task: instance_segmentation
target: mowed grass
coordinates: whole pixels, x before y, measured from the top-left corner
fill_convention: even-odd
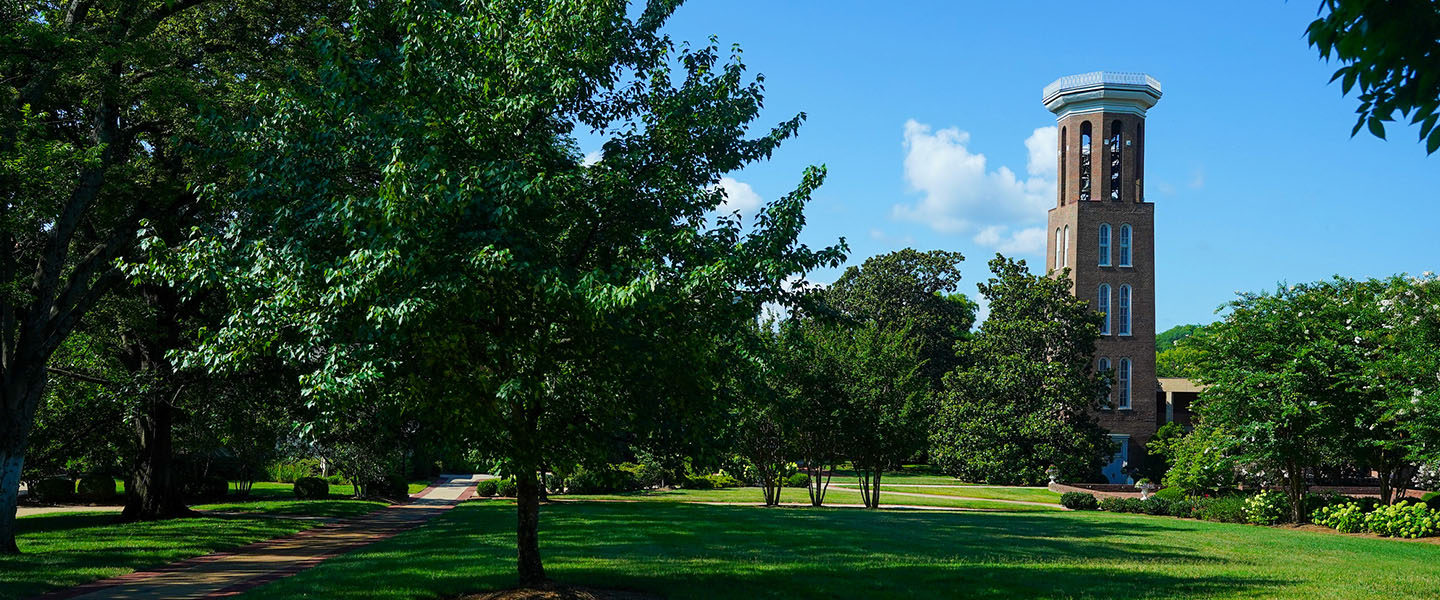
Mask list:
[[[907,494],[924,494],[928,495],[979,498],[1058,504],[1061,495],[1044,488],[1014,487],[981,487],[977,486],[947,487],[922,486],[910,484],[889,484],[882,479],[882,503],[886,501],[886,492],[903,492]],[[858,484],[852,481],[840,482],[832,482],[832,486],[840,485],[848,489],[858,490]],[[894,496],[893,501],[898,503],[908,496]]]
[[[387,502],[366,500],[295,500],[257,500],[208,504],[191,506],[194,510],[233,513],[249,513],[265,515],[341,518],[359,516],[387,506]]]
[[[763,491],[757,487],[743,487],[708,490],[655,490],[610,494],[578,495],[557,495],[552,498],[559,500],[624,500],[681,503],[686,502],[716,502],[763,503]],[[895,505],[960,508],[1025,512],[1060,510],[1059,504],[1049,507],[939,496],[886,495],[882,490],[881,506]],[[824,498],[825,504],[862,504],[859,490],[831,487]],[[809,497],[805,488],[783,488],[780,499],[782,503],[809,503]]]
[[[209,517],[179,519],[157,522],[117,524],[115,513],[70,512],[29,516],[18,519],[17,543],[25,553],[17,556],[0,556],[0,599],[25,598],[53,590],[130,572],[296,532],[314,526],[318,522],[287,519]]]
[[[718,506],[654,503],[555,503],[541,508],[541,548],[549,577],[562,582],[653,593],[670,598],[1085,598],[1434,598],[1440,587],[1440,545],[1293,530],[1096,512],[984,513]],[[399,599],[442,597],[514,586],[514,507],[506,501],[468,502],[425,526],[334,559],[318,567],[250,591],[247,598],[324,598]]]

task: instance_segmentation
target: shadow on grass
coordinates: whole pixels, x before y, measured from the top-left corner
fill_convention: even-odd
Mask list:
[[[546,506],[542,518],[542,551],[550,578],[588,586],[642,591],[674,598],[850,597],[1146,597],[1157,591],[1174,598],[1254,594],[1295,584],[1295,578],[1256,572],[1227,572],[1227,561],[1166,539],[1189,528],[1134,520],[1061,518],[1016,514],[867,512],[855,510],[770,509],[700,505],[583,503]],[[253,590],[249,598],[298,597],[392,598],[439,597],[514,586],[514,513],[508,502],[468,503],[424,527],[333,560],[302,574]]]
[[[292,533],[311,526],[299,521],[248,517],[221,518],[213,517],[186,518],[155,522],[116,523],[114,513],[90,514],[58,513],[26,517],[18,520],[17,542],[24,554],[16,556],[0,556],[0,599],[22,598],[136,570],[156,567],[170,562]]]

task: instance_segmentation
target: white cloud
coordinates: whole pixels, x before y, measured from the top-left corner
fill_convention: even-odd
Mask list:
[[[582,165],[587,167],[595,164],[599,162],[603,156],[603,150],[598,149],[585,154],[582,160]]]
[[[914,245],[914,238],[908,235],[902,236],[895,236],[877,228],[871,228],[869,231],[870,238],[883,243],[894,245]]]
[[[975,242],[1006,252],[1035,254],[1043,252],[1045,239],[1040,228],[1056,196],[1055,163],[1056,132],[1054,127],[1037,128],[1025,142],[1028,152],[1027,178],[1021,179],[1006,165],[990,170],[985,155],[969,151],[970,135],[956,127],[934,131],[927,125],[909,119],[904,127],[904,176],[910,189],[922,195],[914,204],[896,204],[891,212],[895,218],[924,223],[942,233],[973,234]]]
[[[1024,141],[1028,152],[1027,173],[1032,176],[1043,176],[1056,177],[1058,165],[1058,130],[1056,126],[1050,126],[1036,129],[1031,136]]]
[[[753,214],[763,204],[763,200],[753,189],[751,185],[727,176],[720,179],[719,186],[725,191],[726,199],[716,210],[723,214],[727,214],[738,211],[743,215]]]

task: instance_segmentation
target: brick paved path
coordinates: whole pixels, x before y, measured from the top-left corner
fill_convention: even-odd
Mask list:
[[[155,569],[97,581],[41,596],[44,600],[73,599],[191,599],[228,597],[315,566],[329,558],[389,537],[418,526],[472,496],[480,476],[451,476],[418,494],[411,502],[392,506],[355,518],[302,531],[292,535],[260,542],[232,550],[193,558]]]

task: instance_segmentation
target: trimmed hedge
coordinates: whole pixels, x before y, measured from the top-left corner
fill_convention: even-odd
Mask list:
[[[76,497],[76,482],[72,479],[56,477],[44,479],[36,482],[29,488],[31,495],[40,502],[50,504],[70,502],[74,501]]]
[[[497,495],[502,497],[515,498],[518,492],[518,487],[515,481],[509,477],[498,481],[497,486]]]
[[[293,492],[296,498],[302,500],[325,499],[329,497],[329,484],[325,479],[317,477],[301,477],[294,482],[293,488]]]
[[[785,482],[785,487],[798,488],[808,488],[810,481],[809,475],[805,473],[796,473],[787,478]]]
[[[1074,510],[1097,510],[1099,507],[1099,503],[1093,494],[1081,492],[1066,492],[1061,495],[1060,502],[1062,506]]]
[[[80,500],[93,503],[101,503],[113,500],[117,495],[117,487],[113,478],[107,475],[93,475],[80,478],[76,484],[76,492]]]
[[[494,480],[484,480],[477,484],[476,489],[476,495],[487,498],[496,496],[498,491],[498,483]]]

